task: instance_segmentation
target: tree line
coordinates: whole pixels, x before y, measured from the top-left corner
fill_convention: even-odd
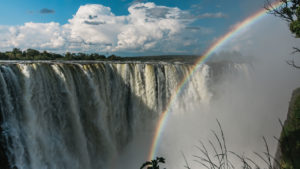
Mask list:
[[[105,55],[101,55],[97,53],[85,54],[87,53],[72,53],[68,52],[64,54],[59,54],[45,51],[41,52],[37,50],[33,49],[28,49],[23,51],[18,48],[14,48],[12,51],[0,52],[0,60],[122,60],[122,57],[114,55],[111,55],[107,57]]]
[[[63,54],[59,54],[46,51],[41,52],[37,50],[33,49],[28,49],[23,51],[18,48],[15,48],[11,50],[13,51],[0,52],[0,60],[68,60],[89,60],[110,61],[160,61],[177,62],[194,63],[199,56],[193,55],[168,55],[146,56],[131,56],[125,57],[114,55],[114,54],[107,56],[96,53],[89,53],[91,54],[83,53],[75,53],[67,52]]]

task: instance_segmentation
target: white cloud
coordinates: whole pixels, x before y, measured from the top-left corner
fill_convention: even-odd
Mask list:
[[[67,36],[70,43],[68,46],[70,48],[74,48],[83,47],[88,48],[93,45],[97,46],[102,50],[110,50],[111,47],[116,44],[116,38],[120,32],[122,27],[126,24],[126,16],[116,16],[112,13],[110,8],[100,5],[92,4],[88,4],[90,5],[81,6],[71,20],[70,18],[68,23],[62,26],[63,30],[69,34]]]
[[[122,30],[118,36],[118,42],[116,50],[133,49],[147,50],[154,47],[161,41],[166,41],[178,32],[183,31],[184,23],[180,20],[180,16],[183,12],[177,8],[170,8],[161,6],[157,6],[153,3],[148,3],[144,4],[141,3],[133,5],[129,8],[128,24],[123,27]]]
[[[227,15],[221,12],[217,12],[219,13],[205,13],[197,16],[197,18],[202,18],[200,19],[205,18],[223,18],[227,17]]]
[[[77,12],[66,24],[62,25],[54,22],[46,23],[34,23],[30,22],[20,26],[0,26],[0,50],[6,50],[15,47],[24,49],[28,48],[45,49],[55,51],[65,51],[86,52],[90,51],[97,52],[140,52],[160,50],[164,51],[163,46],[173,46],[171,48],[183,50],[179,41],[183,39],[187,31],[186,27],[195,20],[187,18],[188,12],[175,7],[157,6],[155,3],[148,3],[135,3],[128,8],[129,14],[122,16],[117,16],[112,13],[110,8],[97,4],[89,4],[80,7]],[[197,31],[189,31],[188,35]],[[197,34],[201,34],[202,31],[198,31]],[[167,52],[170,48],[164,50]]]
[[[10,48],[14,47],[25,48],[34,48],[41,49],[41,48],[48,49],[52,49],[64,47],[65,41],[60,25],[57,23],[52,22],[48,23],[36,23],[28,22],[21,26],[4,26],[0,27],[0,47],[3,48]]]

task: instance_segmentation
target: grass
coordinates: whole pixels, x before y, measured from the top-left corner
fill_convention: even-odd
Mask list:
[[[300,169],[300,88],[294,91],[290,102],[288,114],[287,119],[284,124],[279,119],[279,123],[282,125],[282,130],[280,138],[275,138],[278,142],[278,148],[277,152],[275,156],[271,155],[269,147],[265,137],[263,137],[263,141],[265,145],[265,151],[261,154],[254,152],[257,157],[264,162],[265,166],[260,166],[253,160],[247,157],[228,150],[226,146],[226,142],[224,133],[221,125],[219,121],[217,121],[219,128],[220,132],[219,136],[214,130],[212,132],[214,136],[214,140],[218,144],[214,144],[211,139],[208,141],[210,146],[205,146],[201,141],[199,146],[195,147],[200,151],[201,155],[199,156],[195,155],[196,160],[203,168],[203,166],[208,169],[233,169],[237,168],[248,169]],[[238,159],[243,164],[239,167],[233,165],[231,161],[234,157]],[[211,149],[213,153],[209,153],[208,148],[212,148]]]
[[[259,165],[256,161],[244,155],[228,150],[226,143],[225,135],[223,131],[222,127],[219,121],[217,119],[217,123],[219,128],[219,135],[215,130],[211,130],[213,136],[213,140],[208,140],[208,144],[206,145],[200,140],[198,145],[194,147],[200,151],[200,155],[194,155],[195,160],[202,168],[211,169],[239,169],[237,168],[246,169],[300,169],[300,88],[294,91],[292,98],[290,102],[288,114],[287,119],[284,124],[279,120],[282,130],[280,138],[273,137],[278,141],[278,148],[277,152],[275,156],[271,154],[267,141],[265,137],[262,138],[265,146],[265,151],[261,154],[254,152],[254,155],[264,163],[263,167]],[[188,163],[186,158],[184,154],[182,153],[183,158],[186,164],[184,167],[187,169],[192,169]],[[232,160],[239,160],[241,165],[233,164]]]
[[[208,144],[204,144],[201,140],[198,145],[194,147],[199,150],[200,155],[193,155],[195,162],[199,164],[201,168],[212,169],[276,169],[300,169],[299,166],[300,156],[299,149],[299,141],[300,137],[291,132],[291,129],[287,127],[288,122],[284,126],[280,120],[280,124],[282,125],[282,134],[280,139],[277,138],[282,154],[279,156],[275,156],[271,155],[269,146],[267,141],[265,137],[262,138],[265,146],[265,151],[261,154],[254,151],[254,155],[264,163],[264,165],[260,165],[254,160],[242,154],[237,153],[229,150],[227,147],[225,136],[221,124],[217,119],[217,123],[219,128],[218,132],[211,130],[213,136],[213,140],[208,140]],[[186,165],[184,167],[187,169],[192,169],[188,163],[185,155],[181,152]],[[150,169],[159,169],[159,165],[156,165],[156,168],[151,168],[153,163],[147,162],[142,166],[145,167],[145,164],[150,164]],[[232,162],[235,160],[241,161],[239,164]],[[292,127],[294,132],[295,127]],[[152,162],[156,160],[152,160]]]
[[[296,118],[296,111],[300,111],[300,93],[293,98],[290,106],[291,108],[288,114],[290,116],[284,124],[279,120],[279,121],[282,126],[282,131],[280,139],[275,138],[279,143],[279,148],[280,154],[275,156],[271,155],[269,147],[267,141],[265,137],[263,137],[263,141],[265,146],[265,151],[261,154],[254,152],[258,159],[262,160],[265,165],[261,166],[256,162],[250,158],[246,156],[231,151],[227,149],[226,144],[225,136],[221,125],[219,121],[217,121],[219,128],[219,135],[214,131],[212,130],[216,144],[214,144],[212,140],[207,141],[209,142],[208,146],[204,145],[204,143],[200,141],[200,145],[195,147],[200,150],[201,155],[193,155],[196,159],[195,161],[199,163],[203,167],[210,169],[233,169],[237,168],[248,169],[300,169],[300,141],[299,118]],[[235,157],[237,159],[241,162],[241,166],[237,166],[237,164],[233,164],[232,161]],[[209,148],[214,151],[209,152],[208,149]]]
[[[280,119],[279,121],[282,126],[282,131],[280,139],[275,138],[279,141],[280,156],[275,156],[271,155],[269,147],[267,141],[265,137],[263,137],[264,147],[265,145],[265,151],[261,154],[254,152],[258,159],[262,160],[265,165],[261,166],[254,160],[248,157],[229,150],[226,145],[226,141],[224,133],[221,124],[217,119],[217,121],[219,128],[219,135],[216,131],[212,130],[212,135],[213,133],[215,143],[211,140],[208,141],[208,145],[206,145],[200,140],[200,146],[196,146],[200,153],[200,155],[193,155],[197,159],[193,160],[198,163],[203,167],[209,169],[234,169],[238,168],[245,169],[300,169],[300,141],[299,118],[295,119],[295,110],[300,110],[300,93],[291,103],[292,107],[292,111],[290,111],[291,118],[286,121],[284,126]],[[239,160],[241,165],[233,164],[233,159]],[[186,161],[186,168],[191,169],[188,165]],[[208,149],[213,150],[208,152]]]

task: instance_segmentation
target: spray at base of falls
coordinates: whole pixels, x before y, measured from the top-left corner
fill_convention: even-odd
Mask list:
[[[9,64],[0,64],[0,111],[3,122],[1,126],[5,149],[10,165],[19,169],[77,169],[94,169],[104,168],[110,160],[116,158],[138,133],[152,132],[156,120],[165,107],[180,80],[191,71],[191,66],[187,64],[153,64],[131,63],[122,64],[108,63],[83,64],[77,63],[29,63]],[[208,86],[218,78],[217,68],[212,69],[208,64],[199,67],[195,74],[180,97],[182,97],[174,109],[192,106],[182,100],[195,100],[208,105],[213,95]]]

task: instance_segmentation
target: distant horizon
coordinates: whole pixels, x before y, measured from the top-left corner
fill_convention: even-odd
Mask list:
[[[49,50],[40,49],[28,48],[27,49],[15,48],[21,50],[22,52],[26,52],[29,49],[31,49],[39,51],[41,53],[43,53],[45,51],[49,53],[58,54],[63,56],[67,54],[68,53],[75,54],[79,54],[81,53],[90,55],[91,54],[97,54],[102,55],[107,57],[113,55],[119,56],[122,57],[149,57],[166,56],[183,56],[181,57],[187,56],[191,56],[200,57],[201,55],[202,54],[196,55],[198,54],[183,54],[173,53],[175,54],[170,53],[153,55],[150,54],[146,55],[118,55],[114,53],[110,53],[96,52],[73,52],[65,51],[61,53]],[[3,53],[12,52],[14,48],[10,49],[12,50],[0,51],[0,53]],[[1,61],[1,57],[0,59]]]

